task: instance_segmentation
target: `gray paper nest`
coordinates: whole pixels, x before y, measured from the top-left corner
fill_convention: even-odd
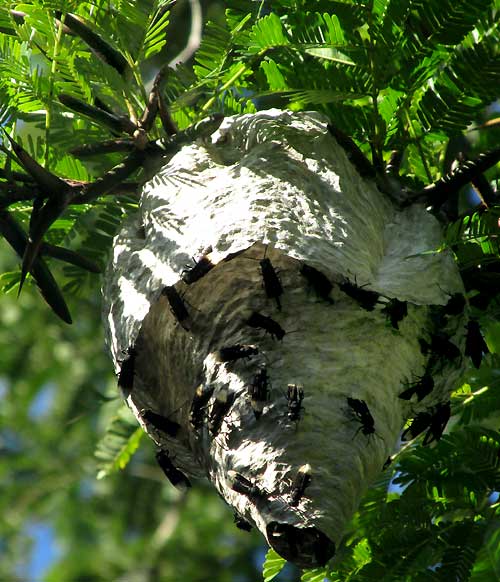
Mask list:
[[[163,452],[158,458],[175,484],[189,484],[189,478],[208,478],[236,512],[241,526],[255,525],[280,555],[302,567],[323,566],[334,554],[346,526],[366,490],[393,451],[406,420],[420,414],[443,410],[463,370],[465,320],[446,307],[464,291],[454,259],[446,252],[433,252],[441,246],[442,234],[438,221],[419,204],[402,210],[372,182],[362,178],[327,129],[328,120],[319,114],[271,110],[227,118],[207,142],[186,146],[143,187],[139,213],[127,222],[116,238],[104,285],[104,316],[108,342],[127,402],[148,434]]]

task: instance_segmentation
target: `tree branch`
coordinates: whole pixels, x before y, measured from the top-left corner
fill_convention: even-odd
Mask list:
[[[71,324],[72,320],[68,308],[55,280],[45,263],[40,257],[36,257],[31,266],[31,271],[43,297],[54,312],[66,323]],[[24,256],[28,241],[28,238],[25,232],[9,213],[4,210],[0,212],[0,232],[15,251],[20,257]]]
[[[416,202],[423,202],[430,205],[434,208],[438,208],[444,204],[452,194],[456,193],[464,186],[477,178],[500,161],[500,147],[484,154],[480,154],[475,160],[467,161],[461,164],[454,170],[442,178],[418,192],[409,195],[404,205],[408,206]]]

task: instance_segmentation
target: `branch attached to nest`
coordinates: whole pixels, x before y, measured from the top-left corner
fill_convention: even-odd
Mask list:
[[[68,94],[59,94],[59,101],[68,108],[89,118],[96,123],[101,124],[107,127],[112,131],[118,133],[126,133],[133,135],[138,129],[137,125],[131,121],[128,117],[121,115],[110,113],[98,107],[89,104]]]
[[[500,161],[500,147],[484,154],[479,155],[477,159],[464,162],[456,169],[437,181],[421,190],[408,196],[404,206],[409,206],[416,202],[422,202],[436,209],[443,205],[450,197],[468,183],[476,181],[481,175]]]

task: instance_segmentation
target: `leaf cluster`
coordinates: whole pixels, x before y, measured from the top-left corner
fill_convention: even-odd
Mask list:
[[[29,270],[32,274],[44,297],[55,312],[68,322],[72,320],[42,255],[46,255],[81,268],[68,267],[64,271],[65,291],[84,292],[85,276],[80,269],[99,271],[104,262],[117,226],[136,198],[137,182],[123,183],[129,177],[143,175],[141,151],[166,132],[156,116],[159,94],[169,70],[162,70],[152,88],[147,90],[147,67],[165,46],[171,1],[158,0],[139,4],[122,2],[119,7],[109,6],[98,9],[91,3],[65,4],[34,2],[12,7],[5,3],[0,9],[0,27],[4,33],[0,39],[0,92],[3,104],[1,113],[4,132],[15,136],[15,140],[4,139],[0,154],[3,164],[0,174],[0,205],[2,212],[2,234],[23,261],[20,279],[10,276],[3,289],[8,292],[19,281],[21,287]],[[170,134],[178,130],[167,112],[162,124],[169,123]],[[174,154],[182,138],[180,134],[166,149]],[[114,189],[112,203],[108,204],[102,197]],[[52,245],[66,244],[62,249],[52,249]],[[118,153],[123,150],[129,153],[126,159]]]
[[[422,185],[440,176],[442,172],[437,144],[444,144],[449,136],[462,132],[497,95],[500,67],[498,57],[499,35],[496,3],[489,0],[474,3],[473,8],[468,2],[430,2],[391,0],[358,2],[275,2],[271,10],[263,10],[249,19],[239,2],[229,2],[225,30],[219,26],[207,29],[203,45],[197,56],[205,71],[217,72],[219,97],[222,101],[229,91],[223,81],[239,66],[238,73],[257,108],[270,103],[294,109],[312,108],[324,111],[339,128],[357,140],[366,152],[372,152],[374,164],[387,163],[391,150],[407,151],[402,169]]]

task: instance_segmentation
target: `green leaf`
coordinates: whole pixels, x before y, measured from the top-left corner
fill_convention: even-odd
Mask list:
[[[491,5],[491,0],[476,0],[472,3],[468,0],[419,0],[412,2],[413,6],[411,26],[413,31],[417,33],[422,43],[439,43],[451,45],[460,43],[466,34],[473,30],[477,22]]]
[[[126,405],[122,405],[117,414],[112,420],[106,431],[105,435],[98,443],[96,448],[95,455],[98,461],[98,468],[97,479],[102,479],[114,472],[124,469],[137,449],[144,433],[141,427],[137,428],[137,422]]]
[[[473,582],[481,582],[485,580],[491,581],[500,580],[500,525],[498,517],[491,517],[489,520],[487,533],[482,547],[478,550],[478,556],[473,568],[470,580]]]
[[[317,568],[313,569],[304,571],[301,577],[301,582],[323,582],[331,580],[328,577],[326,568]]]
[[[291,102],[295,104],[307,105],[312,104],[316,105],[321,104],[343,102],[348,99],[356,99],[366,96],[362,93],[353,93],[338,91],[331,89],[321,89],[304,90],[291,90],[284,92],[289,97]]]
[[[265,74],[271,91],[281,91],[289,88],[286,82],[283,74],[282,74],[278,65],[273,59],[269,58],[261,62],[261,67]]]
[[[335,14],[305,13],[294,14],[293,25],[290,29],[293,39],[290,44],[294,49],[322,59],[333,61],[346,65],[356,65],[356,57],[363,57],[365,52],[363,47],[353,45],[347,42],[339,19]]]
[[[356,563],[358,568],[360,568],[367,564],[371,561],[371,550],[369,542],[367,539],[364,539],[355,546],[353,553],[353,558]]]
[[[0,288],[3,293],[7,293],[17,289],[17,287],[20,281],[20,271],[19,270],[15,271],[5,272],[0,275]]]
[[[204,37],[195,57],[196,64],[194,65],[193,69],[198,78],[213,77],[219,74],[228,53],[231,41],[231,36],[227,28],[211,22],[206,25]]]
[[[346,65],[355,65],[355,62],[346,55],[340,51],[332,47],[314,47],[310,48],[306,48],[305,51],[306,53],[319,58],[336,62]]]
[[[283,26],[279,17],[276,14],[272,13],[262,18],[253,26],[251,35],[250,36],[250,49],[254,52],[260,52],[266,49],[287,46],[290,42],[284,32]]]
[[[471,215],[467,215],[448,225],[445,234],[445,241],[448,246],[452,247],[457,244],[477,244],[481,246],[483,255],[488,255],[499,256],[498,236],[500,216],[500,207],[493,207],[486,211],[478,211]],[[478,255],[478,262],[481,262],[482,256]]]
[[[286,560],[280,556],[271,548],[267,552],[263,566],[263,572],[264,582],[269,582],[275,578],[283,568],[286,564]]]
[[[144,54],[144,59],[147,59],[160,52],[160,51],[166,43],[165,33],[168,26],[170,13],[169,11],[165,11],[158,19],[154,19],[148,28],[145,37],[142,49]]]

